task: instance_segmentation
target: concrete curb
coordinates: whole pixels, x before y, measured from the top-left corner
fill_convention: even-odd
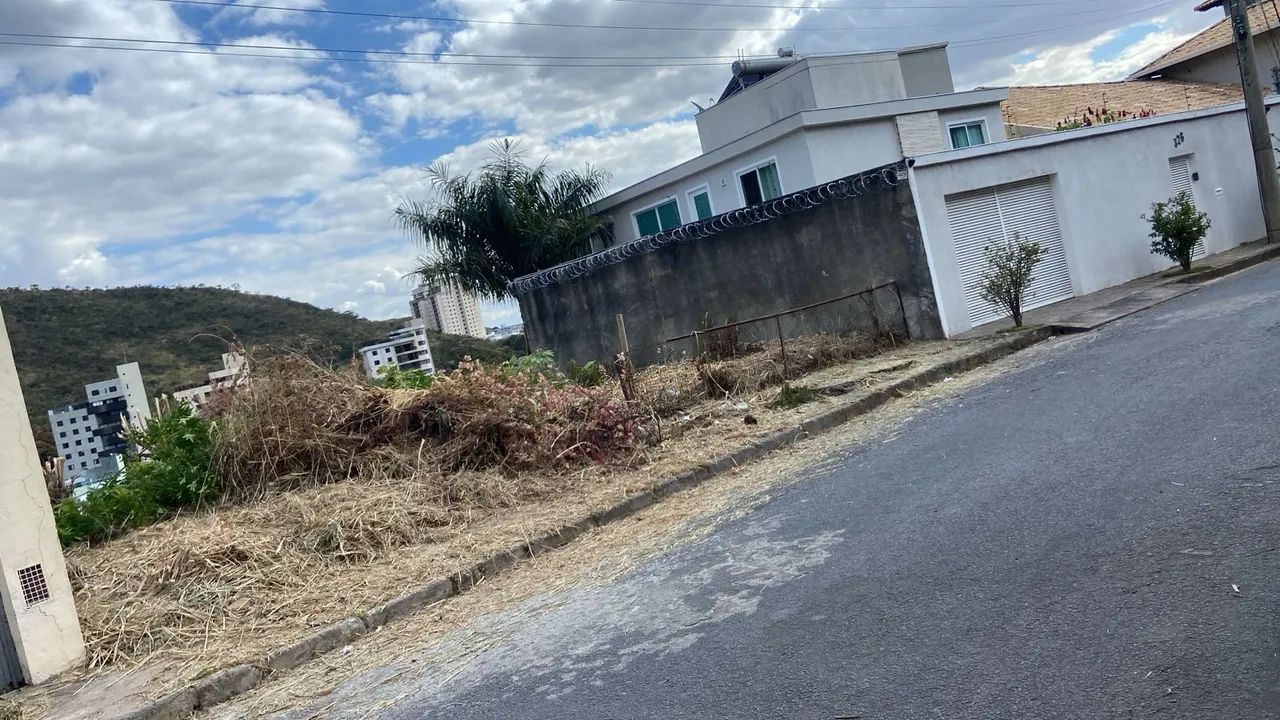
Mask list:
[[[176,720],[254,689],[273,674],[293,669],[325,653],[342,647],[383,625],[470,589],[485,577],[497,574],[527,558],[568,544],[589,530],[628,518],[664,498],[692,488],[748,462],[864,415],[909,391],[941,381],[947,377],[981,367],[1053,336],[1047,327],[1015,334],[978,352],[927,368],[872,392],[865,397],[759,439],[727,455],[658,482],[654,487],[627,497],[616,504],[536,538],[490,556],[452,577],[435,579],[365,613],[333,623],[272,652],[255,663],[226,668],[123,716],[123,720]]]
[[[1199,284],[1223,277],[1275,258],[1280,257],[1280,245],[1267,247],[1256,253],[1188,277],[1178,279],[1177,282],[1188,284]]]

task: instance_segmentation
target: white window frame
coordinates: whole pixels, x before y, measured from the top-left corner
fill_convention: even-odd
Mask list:
[[[951,134],[951,130],[956,127],[967,126],[976,124],[981,126],[984,140],[983,145],[992,143],[985,116],[972,118],[948,122],[947,126],[946,141],[951,150],[964,149],[968,148],[956,148],[953,144]],[[971,145],[967,147],[980,147]]]
[[[677,208],[680,215],[681,225],[685,224],[684,219],[684,212],[680,207],[679,198],[675,195],[670,195],[643,207],[638,208],[630,213],[635,240],[642,237],[638,223],[638,214],[654,209],[673,201],[676,202]]]
[[[780,193],[779,198],[787,194],[787,193],[781,170],[781,166],[777,161],[776,155],[761,160],[734,172],[735,185],[740,204],[740,208],[746,208],[748,205],[746,201],[740,178],[747,173],[755,171],[770,164],[774,165],[777,171]]]
[[[716,215],[714,199],[711,192],[709,184],[705,183],[687,191],[685,195],[691,219],[690,222],[697,222],[697,209],[694,200],[694,195],[706,193],[712,217]]]

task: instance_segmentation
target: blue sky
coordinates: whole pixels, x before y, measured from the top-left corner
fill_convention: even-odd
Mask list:
[[[698,151],[689,101],[717,95],[736,53],[767,54],[785,45],[803,52],[849,51],[948,40],[958,87],[1116,80],[1219,17],[1193,13],[1189,3],[1134,0],[749,0],[763,8],[677,4],[644,0],[274,0],[281,6],[490,21],[486,23],[362,17],[263,9],[248,1],[235,8],[185,5],[155,0],[43,0],[0,4],[0,30],[16,33],[421,53],[402,64],[339,61],[385,56],[223,48],[215,55],[0,45],[0,256],[0,283],[9,286],[232,285],[380,318],[406,315],[410,273],[421,250],[397,231],[390,215],[402,198],[424,198],[423,168],[440,159],[463,171],[481,162],[490,141],[518,137],[529,156],[567,167],[589,162],[613,172],[616,189],[691,157]],[[647,67],[508,67],[475,65],[479,54],[520,58],[558,56],[665,58],[611,62]],[[486,306],[488,325],[517,320],[509,303]],[[650,31],[535,26],[528,23],[667,27]],[[0,40],[85,45],[117,42],[7,37]],[[132,44],[136,48],[201,50],[199,46]],[[281,57],[230,57],[240,51]]]

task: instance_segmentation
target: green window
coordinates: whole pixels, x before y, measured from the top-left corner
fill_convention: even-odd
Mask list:
[[[692,202],[697,220],[704,220],[710,218],[713,214],[709,194],[707,191],[698,191],[692,194]]]
[[[744,200],[747,206],[754,205],[780,197],[782,193],[778,171],[775,163],[771,162],[741,174],[739,178]]]
[[[682,224],[678,205],[675,199],[671,199],[657,206],[634,214],[639,237],[644,237],[675,228]]]
[[[949,130],[953,149],[957,149],[986,144],[985,135],[981,121],[959,125],[951,126]]]

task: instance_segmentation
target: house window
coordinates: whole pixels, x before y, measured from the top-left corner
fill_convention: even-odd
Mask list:
[[[64,431],[63,431],[59,433],[59,435],[60,437],[65,438],[67,437],[67,433]]]
[[[117,386],[113,386],[109,387],[108,392],[113,392],[113,393],[117,391]]]
[[[694,214],[697,220],[704,220],[713,216],[711,201],[708,189],[705,186],[694,190],[689,193],[690,204],[694,211]]]
[[[100,395],[100,391],[98,389],[94,389],[91,393],[92,396],[98,396]]]
[[[678,204],[675,199],[671,198],[655,206],[641,211],[634,214],[638,237],[644,237],[675,228],[682,225]]]
[[[56,423],[58,427],[63,427],[64,425],[64,421],[60,420],[59,419]]]
[[[740,173],[738,177],[745,206],[750,206],[778,198],[782,195],[782,190],[778,170],[775,162],[772,160]]]
[[[82,440],[76,440],[75,443],[76,446],[82,446],[83,442]]]
[[[986,144],[986,138],[983,120],[979,120],[950,125],[949,130],[952,148],[958,149]]]
[[[71,424],[75,424],[76,422],[76,418],[73,417],[69,419],[69,421]]]

